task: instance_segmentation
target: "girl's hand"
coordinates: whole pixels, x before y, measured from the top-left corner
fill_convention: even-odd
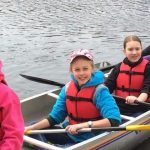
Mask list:
[[[136,99],[137,101],[137,97],[133,96],[127,96],[126,99],[126,103],[128,104],[137,105],[133,102],[135,102]]]
[[[83,128],[82,127],[81,124],[75,124],[73,125],[69,125],[65,128],[67,132],[71,133],[72,134],[77,134],[79,129]]]
[[[26,134],[29,130],[33,130],[33,126],[31,125],[26,127],[25,126],[24,133]]]

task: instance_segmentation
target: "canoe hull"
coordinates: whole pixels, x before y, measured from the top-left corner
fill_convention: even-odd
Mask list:
[[[72,146],[68,148],[64,148],[62,149],[70,150],[126,150],[130,150],[142,142],[146,139],[150,137],[150,131],[119,131],[115,132],[106,132],[93,138],[89,139],[85,141]],[[22,111],[26,125],[32,122],[33,121],[38,121],[47,116],[49,112],[52,108],[58,95],[57,95],[60,91],[60,89],[56,89],[56,90],[44,92],[44,93],[28,98],[21,101]],[[150,111],[149,111],[136,118],[134,118],[124,124],[124,125],[137,124],[150,124]],[[63,148],[61,148],[55,147],[57,146],[53,146],[49,148],[52,149],[59,150]],[[23,150],[25,150],[25,147],[23,147]]]

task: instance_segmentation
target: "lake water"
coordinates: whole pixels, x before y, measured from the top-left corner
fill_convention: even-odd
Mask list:
[[[122,45],[125,36],[133,34],[137,35],[141,38],[144,48],[150,44],[150,1],[148,0],[103,0],[84,0],[80,1],[76,0],[2,0],[0,3],[0,57],[4,65],[3,70],[6,74],[6,78],[9,84],[17,93],[21,99],[55,88],[54,86],[41,84],[26,80],[19,75],[21,73],[65,83],[69,80],[69,55],[72,50],[83,48],[91,48],[95,57],[95,63],[104,61],[108,61],[112,64],[115,64],[121,61],[124,57],[122,51],[123,46]]]

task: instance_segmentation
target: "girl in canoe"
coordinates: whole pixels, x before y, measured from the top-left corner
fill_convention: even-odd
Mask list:
[[[110,92],[110,93],[115,92],[115,95],[125,98],[126,104],[121,104],[121,102],[120,101],[121,114],[132,115],[137,115],[137,113],[145,111],[143,110],[145,109],[140,107],[142,106],[138,106],[134,104],[135,100],[148,102],[149,101],[150,91],[150,65],[148,61],[142,58],[142,46],[141,41],[138,36],[132,35],[125,38],[123,46],[124,46],[124,50],[123,51],[126,57],[125,58],[122,62],[115,66],[105,83],[105,85],[109,88]]]
[[[24,130],[24,123],[22,115],[21,110],[20,102],[16,94],[10,89],[5,80],[4,75],[2,72],[1,67],[2,69],[2,64],[0,60],[0,150],[20,150],[22,149]]]
[[[47,118],[39,122],[29,126],[25,127],[25,133],[29,130],[33,130],[47,128],[55,128],[55,125],[61,123],[65,120],[62,127],[66,129],[66,134],[60,134],[58,135],[54,134],[50,134],[44,135],[44,139],[51,142],[55,144],[65,144],[70,143],[74,144],[85,140],[95,136],[101,133],[93,133],[89,132],[83,133],[78,133],[78,129],[86,128],[91,127],[89,128],[116,126],[120,125],[120,113],[115,101],[109,92],[109,90],[103,85],[104,79],[104,74],[100,71],[94,71],[93,55],[92,55],[91,51],[84,49],[80,49],[82,50],[75,51],[71,54],[70,63],[71,81],[65,85],[62,89],[56,102],[52,110],[49,114]],[[68,121],[64,119],[68,116]]]

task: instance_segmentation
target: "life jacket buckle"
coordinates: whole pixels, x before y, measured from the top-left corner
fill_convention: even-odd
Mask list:
[[[134,71],[130,70],[129,73],[130,75],[134,74]]]

